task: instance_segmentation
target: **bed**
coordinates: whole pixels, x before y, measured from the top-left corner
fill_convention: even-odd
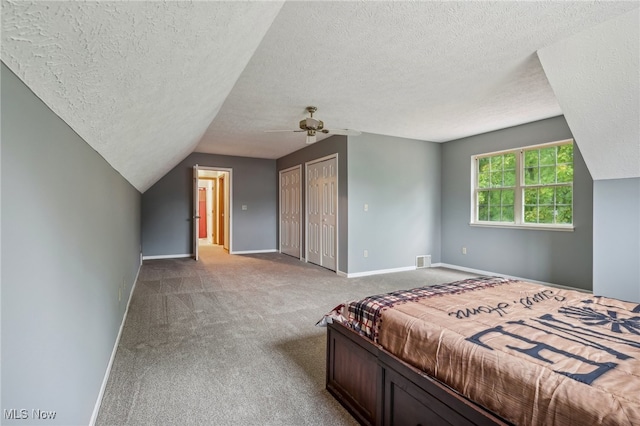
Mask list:
[[[497,277],[482,277],[442,285],[430,286],[373,296],[339,305],[322,320],[327,326],[327,389],[361,424],[390,425],[438,425],[455,424],[506,425],[640,425],[640,305],[578,292]]]

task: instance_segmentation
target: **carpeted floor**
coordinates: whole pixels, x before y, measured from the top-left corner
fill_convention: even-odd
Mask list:
[[[325,367],[326,329],[314,326],[322,316],[342,301],[395,290],[458,280],[472,276],[458,271],[436,268],[350,279],[338,277],[335,273],[282,254],[228,255],[219,246],[202,246],[200,262],[187,259],[145,261],[142,266],[96,424],[101,425],[357,425],[355,421],[325,390]]]

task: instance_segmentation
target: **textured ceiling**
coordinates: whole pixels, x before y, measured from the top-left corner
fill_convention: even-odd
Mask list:
[[[572,36],[540,51],[539,55],[550,82],[559,100],[566,119],[579,146],[594,180],[640,177],[640,10],[636,10],[599,25],[589,31]]]
[[[133,185],[143,192],[192,151],[269,158],[277,158],[305,146],[303,134],[265,134],[263,130],[295,128],[307,105],[315,105],[327,128],[344,128],[424,140],[445,141],[562,114],[535,52],[635,8],[639,2],[285,2],[129,2],[30,2],[2,0],[2,59],[28,86]]]
[[[351,128],[368,132],[441,142],[559,115],[561,110],[536,55],[537,50],[636,7],[637,3],[548,2],[344,2],[327,4],[322,2],[286,2],[196,150],[205,152],[276,158],[304,146],[303,134],[263,134],[262,130],[295,128],[307,105],[318,106],[317,116],[330,128]]]
[[[2,1],[2,61],[24,81],[43,101],[140,191],[144,191],[192,151],[215,116],[282,5],[281,2],[79,2],[48,2]]]

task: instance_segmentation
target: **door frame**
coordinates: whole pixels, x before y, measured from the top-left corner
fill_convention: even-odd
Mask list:
[[[198,173],[202,170],[224,172],[228,173],[228,183],[227,204],[225,207],[225,218],[228,222],[228,229],[225,229],[225,240],[223,244],[228,241],[227,248],[229,253],[233,253],[232,245],[233,241],[232,234],[233,236],[233,169],[231,168],[212,166],[200,166],[196,163],[193,167],[193,191],[194,197],[192,208],[193,215],[192,226],[192,235],[193,241],[192,254],[193,258],[197,261],[199,257],[198,242],[197,233],[199,228],[198,201],[197,197],[199,184],[199,177]]]
[[[279,245],[278,249],[281,254],[282,252],[282,225],[281,227],[282,219],[282,201],[281,197],[282,179],[283,174],[294,170],[298,168],[300,172],[299,189],[299,195],[300,193],[299,202],[299,211],[301,212],[303,208],[307,208],[303,206],[302,195],[302,189],[303,181],[305,181],[304,177],[302,173],[302,165],[298,163],[298,165],[284,169],[279,171],[279,184],[278,188],[279,194],[279,204],[278,208],[279,212],[278,220],[279,228]],[[299,236],[300,240],[302,239],[302,227],[304,226],[303,221],[302,214],[300,214],[299,223],[300,228],[299,232]],[[302,243],[303,242],[299,241],[299,252],[298,259],[303,260],[302,251]]]
[[[336,268],[335,273],[338,274],[340,270],[339,253],[340,255],[339,244],[339,223],[340,219],[339,212],[339,202],[340,204],[339,195],[339,162],[338,153],[334,153],[329,155],[305,162],[304,178],[305,186],[305,199],[304,212],[305,242],[304,261],[308,262],[307,255],[308,257],[308,230],[309,226],[308,217],[308,205],[309,201],[308,198],[307,183],[308,167],[313,164],[336,158],[336,163],[336,227],[335,235],[336,247]]]

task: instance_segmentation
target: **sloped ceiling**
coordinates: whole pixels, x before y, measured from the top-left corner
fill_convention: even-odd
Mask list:
[[[640,10],[636,9],[597,26],[588,31],[584,31],[543,49],[538,53],[552,87],[558,98],[566,119],[579,146],[594,180],[640,177]]]
[[[2,61],[15,73],[56,113],[133,185],[143,192],[192,151],[217,113],[281,7],[283,2],[55,2],[2,1]]]
[[[318,106],[317,116],[330,128],[352,128],[367,132],[434,141],[445,141],[562,114],[535,51],[639,7],[638,2],[293,2],[157,2],[44,2],[2,1],[2,60],[49,106],[140,191],[144,191],[192,151],[276,159],[304,146],[304,137],[300,133],[264,134],[266,129],[295,129],[307,105]]]

